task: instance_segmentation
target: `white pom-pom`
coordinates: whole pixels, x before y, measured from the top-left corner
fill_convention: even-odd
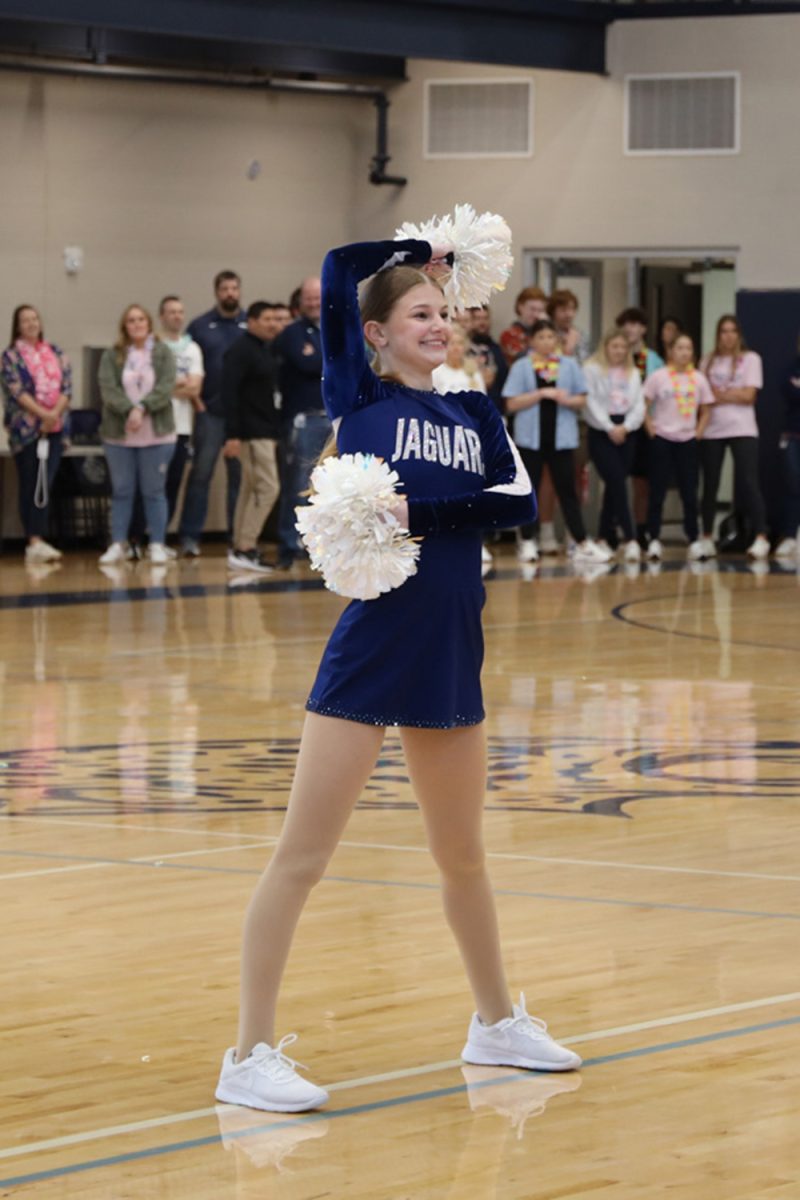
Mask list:
[[[470,204],[455,205],[453,214],[439,218],[435,216],[419,226],[408,221],[396,230],[395,240],[416,239],[427,241],[433,245],[450,244],[454,251],[454,266],[444,285],[444,292],[451,312],[479,306],[488,302],[492,293],[505,288],[513,266],[511,247],[512,234],[507,224],[499,215],[488,212],[479,215]]]
[[[326,458],[311,474],[312,493],[309,504],[296,508],[296,526],[308,551],[312,568],[321,572],[328,588],[339,595],[367,601],[400,586],[416,571],[420,548],[390,510],[397,503],[399,476],[374,455],[358,453]]]

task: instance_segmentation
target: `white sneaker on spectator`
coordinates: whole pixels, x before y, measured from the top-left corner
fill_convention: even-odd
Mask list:
[[[250,571],[261,574],[273,574],[274,568],[264,560],[257,549],[249,550],[232,550],[228,551],[227,562],[229,569],[237,571]]]
[[[517,554],[518,560],[522,563],[528,563],[537,562],[539,558],[539,552],[536,540],[522,538],[517,545]]]
[[[547,1026],[543,1021],[532,1017],[526,1011],[524,994],[520,993],[520,1003],[513,1006],[513,1015],[491,1025],[485,1025],[476,1013],[472,1018],[462,1056],[465,1061],[476,1065],[513,1066],[542,1071],[571,1071],[581,1066],[582,1060],[577,1054],[556,1042],[547,1032]]]
[[[546,555],[557,555],[560,551],[561,547],[553,532],[547,531],[541,531],[539,541],[539,549],[541,554]]]
[[[697,539],[690,543],[687,549],[687,558],[692,561],[699,561],[705,558],[703,540]]]
[[[700,538],[703,549],[703,558],[707,559],[716,557],[717,553],[716,545],[712,538],[707,536]]]
[[[44,540],[40,540],[27,545],[25,552],[25,561],[28,563],[49,563],[58,561],[63,557],[61,552]]]
[[[576,545],[573,556],[576,561],[592,562],[597,563],[607,563],[612,559],[613,553],[607,545],[605,549],[587,537],[582,543]]]
[[[747,550],[747,555],[752,558],[758,560],[766,559],[769,555],[770,551],[770,545],[769,541],[763,534],[759,534]]]
[[[127,548],[125,544],[120,542],[113,542],[99,558],[100,565],[106,566],[127,561]]]
[[[647,547],[646,558],[650,560],[659,560],[662,558],[663,550],[660,540],[656,539],[651,540]]]
[[[790,558],[796,556],[798,551],[798,543],[796,538],[792,537],[784,537],[774,551],[774,556],[778,558]]]
[[[161,566],[165,565],[171,560],[167,552],[166,545],[159,543],[150,543],[148,550],[148,557],[151,564]]]
[[[626,543],[624,547],[623,556],[624,561],[628,563],[636,563],[640,562],[642,557],[641,548],[638,542],[634,539]]]
[[[241,1063],[236,1062],[234,1047],[225,1052],[215,1096],[217,1100],[267,1111],[286,1112],[297,1112],[315,1109],[325,1104],[329,1098],[328,1093],[300,1076],[295,1068],[299,1065],[283,1052],[298,1039],[296,1034],[287,1034],[274,1049],[265,1043],[258,1043]]]
[[[180,552],[181,556],[191,558],[196,558],[200,556],[201,552],[199,543],[196,539],[186,537],[181,540]]]

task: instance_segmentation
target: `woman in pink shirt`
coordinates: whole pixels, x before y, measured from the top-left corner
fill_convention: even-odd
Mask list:
[[[112,543],[99,560],[102,566],[123,562],[128,556],[127,542],[136,490],[141,492],[150,539],[149,558],[155,564],[167,564],[168,556],[165,544],[167,520],[166,475],[177,441],[171,400],[176,376],[175,358],[170,348],[156,338],[150,313],[134,303],[125,310],[120,321],[118,341],[104,352],[97,372],[102,399],[101,431],[112,484]]]
[[[717,323],[714,351],[702,360],[701,369],[708,379],[715,402],[700,445],[700,457],[703,474],[702,516],[704,558],[716,555],[713,534],[717,496],[726,448],[730,448],[734,460],[736,494],[756,535],[747,552],[752,557],[762,559],[768,556],[770,548],[767,532],[766,510],[758,482],[758,429],[755,412],[756,395],[763,384],[762,360],[758,354],[747,350],[737,317],[724,314]]]
[[[671,476],[674,472],[682,501],[684,528],[689,543],[688,557],[696,561],[704,557],[703,546],[698,536],[697,492],[698,482],[698,440],[702,437],[714,400],[708,381],[693,365],[694,349],[691,337],[681,333],[672,344],[668,365],[650,375],[644,386],[647,413],[645,427],[652,440],[650,444],[650,491],[648,513],[648,532],[650,539],[647,551],[648,559],[660,559],[662,555],[660,535],[663,506]]]

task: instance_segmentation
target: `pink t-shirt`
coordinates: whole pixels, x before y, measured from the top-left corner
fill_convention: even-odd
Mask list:
[[[644,384],[644,395],[649,407],[649,415],[656,435],[674,442],[688,442],[696,436],[698,408],[702,405],[713,405],[714,398],[707,380],[700,371],[680,372],[663,367],[651,374]]]
[[[709,357],[703,360],[701,368],[715,389],[723,391],[727,388],[763,388],[762,360],[756,352],[748,351],[734,360],[731,356]],[[739,437],[759,437],[754,404],[748,405],[727,403],[718,398],[711,413],[711,418],[703,434],[704,439],[715,439]]]

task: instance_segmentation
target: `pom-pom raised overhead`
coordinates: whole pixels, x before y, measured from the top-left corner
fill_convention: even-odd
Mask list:
[[[448,245],[453,248],[454,260],[451,272],[443,283],[444,292],[451,312],[487,304],[493,291],[499,291],[505,288],[513,266],[513,256],[511,252],[511,231],[501,216],[488,212],[478,214],[470,204],[455,205],[453,214],[440,218],[435,216],[422,224],[404,223],[396,232],[396,240],[417,239],[426,241],[435,246]]]

